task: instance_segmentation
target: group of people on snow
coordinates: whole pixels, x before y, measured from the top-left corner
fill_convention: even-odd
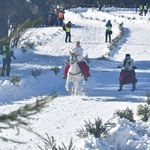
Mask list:
[[[65,22],[62,26],[63,30],[66,32],[65,40],[66,44],[67,42],[71,42],[71,29],[72,25],[71,21],[67,21],[69,22],[65,24]],[[108,20],[105,26],[106,28],[105,37],[105,41],[107,44],[107,42],[111,43],[112,28],[112,25],[111,20]]]
[[[62,26],[64,19],[64,11],[62,10],[53,10],[51,11],[45,16],[44,21],[44,26],[48,27],[51,26]]]
[[[126,54],[125,57],[125,58],[122,63],[122,64],[117,67],[122,69],[120,74],[119,81],[120,85],[118,91],[121,91],[123,87],[123,85],[130,84],[132,84],[132,88],[131,91],[134,91],[135,90],[137,81],[135,71],[136,67],[135,67],[133,62],[134,62],[132,58],[131,60],[130,54]],[[83,48],[81,46],[79,41],[76,42],[76,47],[73,49],[72,49],[71,53],[74,53],[77,57],[78,64],[80,68],[82,73],[84,75],[84,79],[86,82],[88,78],[92,76],[91,75],[89,72],[89,67],[86,62],[83,58]],[[70,65],[68,62],[64,69],[63,77],[64,79],[67,78],[67,75]]]
[[[107,44],[108,40],[110,44],[111,42],[112,26],[111,21],[112,20],[108,20],[108,21],[105,26],[106,28],[105,37],[105,41]],[[108,39],[109,37],[109,41]]]
[[[132,91],[134,91],[136,86],[137,80],[135,76],[135,72],[134,69],[136,69],[133,63],[133,59],[131,59],[130,54],[126,54],[122,64],[119,66],[118,67],[118,68],[122,68],[119,79],[120,85],[118,91],[121,91],[123,87],[123,85],[132,83]],[[74,47],[71,51],[71,53],[74,53],[77,57],[78,64],[80,68],[82,73],[84,76],[84,80],[87,81],[90,76],[91,78],[91,75],[89,71],[90,70],[88,65],[86,61],[83,58],[83,49],[80,44],[80,41],[77,41],[76,44],[75,49]],[[10,70],[11,58],[12,56],[15,60],[16,59],[13,54],[12,48],[11,47],[9,43],[6,43],[6,44],[2,46],[0,53],[2,55],[3,59],[3,63],[1,71],[1,76],[3,76],[6,74],[8,77],[10,74]],[[109,19],[108,21],[105,26],[106,26],[105,38],[105,42],[111,42],[112,26],[111,22]],[[67,42],[71,42],[71,30],[72,24],[69,20],[67,24],[64,24],[64,30],[66,33],[65,40],[66,44]],[[67,78],[67,75],[70,65],[68,62],[64,70],[63,77],[64,79]],[[63,22],[62,23],[63,25]]]
[[[133,59],[131,59],[130,54],[126,54],[122,64],[117,68],[124,68],[121,71],[120,75],[119,80],[120,85],[118,91],[121,91],[123,87],[123,85],[132,83],[132,91],[134,91],[136,86],[137,80],[135,76],[135,70],[134,72],[135,66],[133,64]],[[83,49],[80,44],[80,41],[77,41],[76,44],[75,48],[71,51],[71,53],[75,53],[77,56],[78,62],[79,68],[80,66],[81,71],[84,76],[85,81],[87,81],[88,78],[92,76],[91,75],[89,72],[89,67],[86,62],[83,58]],[[105,26],[106,27],[105,36],[105,41],[107,44],[107,42],[111,43],[112,27],[112,25],[111,20],[108,20]],[[63,29],[66,33],[65,42],[71,42],[71,25],[72,27],[71,21],[68,21],[68,23],[63,25]],[[68,62],[64,69],[63,77],[64,79],[67,78],[67,75],[70,65]]]
[[[140,13],[138,14],[141,16],[143,16],[143,12],[145,17],[148,11],[148,4],[145,5],[140,5],[139,8]]]

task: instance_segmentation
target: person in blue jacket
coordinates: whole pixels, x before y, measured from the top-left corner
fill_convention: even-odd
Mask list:
[[[109,19],[106,25],[105,24],[106,29],[105,38],[105,42],[107,43],[109,37],[109,41],[111,44],[111,39],[112,29],[112,25],[110,20]]]

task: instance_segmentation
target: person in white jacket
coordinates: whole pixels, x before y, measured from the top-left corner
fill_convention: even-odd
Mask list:
[[[83,58],[83,48],[81,46],[79,41],[76,42],[76,47],[75,48],[71,50],[71,52],[76,54],[77,56],[78,64],[81,70],[84,75],[86,82],[87,80],[87,78],[91,76],[89,72],[89,67],[86,63]],[[64,71],[63,78],[66,78],[67,77],[67,73],[70,66],[70,64],[68,63],[65,68]]]
[[[83,49],[80,45],[80,43],[81,42],[77,41],[76,46],[75,48],[71,50],[71,52],[76,54],[77,56],[78,62],[84,61],[83,58]]]

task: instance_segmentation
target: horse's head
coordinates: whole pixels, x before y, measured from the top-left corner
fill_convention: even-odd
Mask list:
[[[67,78],[65,87],[68,92],[69,90],[69,83],[72,82],[73,82],[74,86],[73,84],[72,91],[72,93],[76,95],[78,94],[78,88],[80,80],[83,79],[82,92],[84,89],[85,82],[84,77],[84,75],[83,75],[78,63],[77,62],[78,58],[77,60],[77,55],[74,53],[70,52],[69,63],[70,64],[69,69],[67,74]]]
[[[70,52],[70,59],[69,60],[70,64],[75,64],[73,63],[77,62],[77,55],[74,53]]]

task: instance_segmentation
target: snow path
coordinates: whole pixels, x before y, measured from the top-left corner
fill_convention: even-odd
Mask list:
[[[116,53],[113,59],[118,61],[122,61],[123,58],[121,57],[123,53],[124,54],[129,53],[133,59],[136,58],[135,62],[136,61],[149,61],[149,56],[147,55],[149,50],[150,50],[150,40],[149,36],[150,34],[150,30],[149,30],[146,28],[148,24],[144,23],[137,23],[131,22],[133,23],[128,22],[127,24],[127,21],[124,25],[125,31],[125,33],[128,38],[119,48],[119,49],[118,53]],[[144,54],[144,59],[140,57],[142,53],[143,56]],[[125,40],[125,38],[124,38],[121,40]],[[135,48],[136,46],[136,50]],[[141,28],[142,27],[144,28]]]
[[[117,24],[113,15],[108,14],[107,18],[101,18],[101,13],[95,17],[99,19],[87,19],[88,14],[84,14],[84,18],[71,12],[67,12],[65,18],[67,23],[72,17],[72,23],[76,25],[72,29],[72,43],[65,43],[64,41],[65,33],[59,27],[42,28],[36,30],[37,36],[33,41],[40,41],[43,45],[36,47],[38,50],[26,54],[24,58],[23,56],[17,58],[16,62],[12,64],[13,68],[13,72],[16,72],[21,75],[22,81],[19,87],[13,87],[9,84],[8,86],[1,85],[0,88],[2,94],[0,98],[8,105],[0,108],[3,113],[14,110],[20,106],[20,101],[13,105],[9,105],[7,104],[17,100],[21,100],[25,99],[24,104],[26,99],[39,94],[48,94],[55,90],[57,91],[58,97],[51,102],[42,112],[34,116],[35,119],[29,121],[31,128],[42,136],[46,137],[45,132],[50,136],[54,136],[59,146],[63,141],[67,146],[72,136],[74,145],[81,140],[76,135],[76,129],[78,129],[84,125],[84,120],[88,121],[89,120],[93,121],[97,117],[101,118],[105,122],[111,118],[116,109],[125,109],[129,106],[136,115],[136,111],[137,105],[145,103],[146,98],[145,94],[150,88],[150,62],[146,54],[150,43],[149,39],[145,40],[145,36],[148,36],[150,31],[147,31],[149,25],[140,21],[140,25],[134,21],[130,21],[125,18],[120,18],[116,20],[119,22],[124,21],[125,37],[118,43],[114,57],[110,61],[104,60],[95,59],[109,52],[107,46],[108,46],[104,41],[105,24],[102,20],[111,18],[114,25],[114,29],[113,37],[117,36]],[[91,78],[89,78],[85,88],[85,93],[82,93],[78,96],[71,96],[71,93],[65,91],[65,80],[62,79],[63,69],[67,59],[69,50],[74,47],[77,40],[81,40],[81,44],[84,49],[84,55],[88,54],[90,60],[89,67],[90,65]],[[130,91],[131,85],[124,85],[123,92],[117,92],[119,84],[118,79],[120,71],[117,67],[120,64],[126,53],[131,53],[132,56],[136,58],[135,62],[138,69],[136,70],[138,82],[136,91],[132,92]],[[27,142],[27,145],[18,145],[10,142],[3,144],[3,149],[10,150],[25,150],[29,149],[33,150],[37,149],[37,145],[41,145],[43,144],[42,140],[30,132],[28,133],[22,129],[19,136],[11,130],[2,133],[1,135],[5,137]],[[34,68],[42,69],[42,75],[36,80],[31,76],[30,71]],[[60,73],[56,76],[49,70],[53,66],[62,66]],[[144,57],[140,58],[140,54],[142,54],[145,53]],[[12,90],[7,91],[10,93],[6,92],[9,86]],[[74,21],[73,17],[77,18]],[[132,46],[136,46],[136,49]]]

